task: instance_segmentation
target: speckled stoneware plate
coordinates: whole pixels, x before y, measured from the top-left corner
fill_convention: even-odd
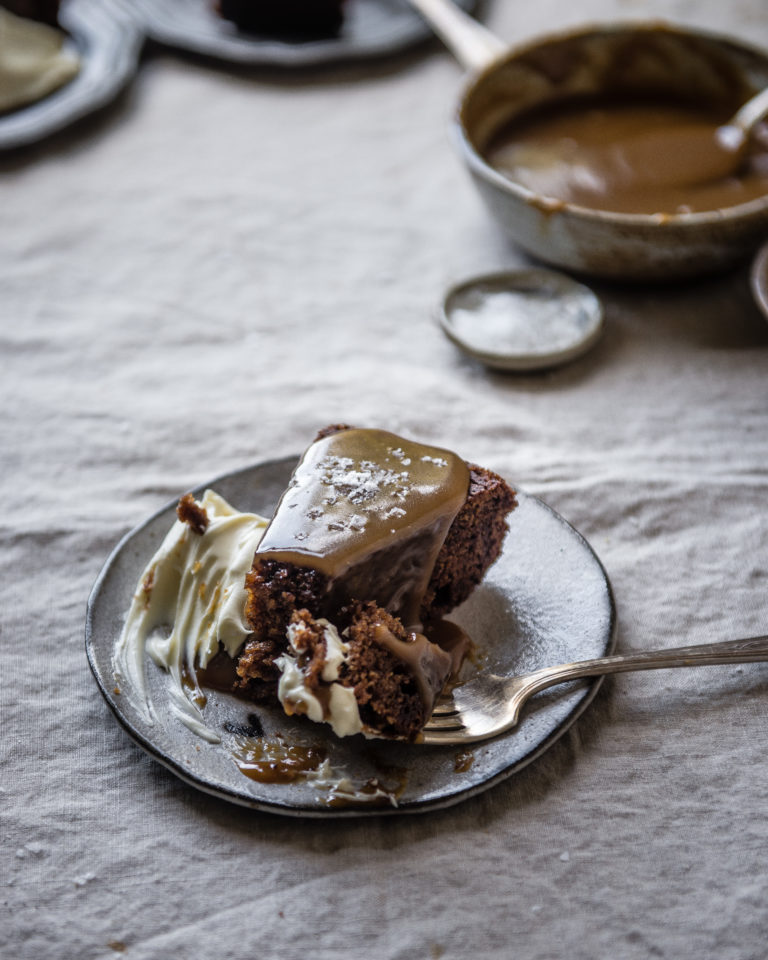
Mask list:
[[[429,37],[431,30],[405,0],[347,0],[344,22],[338,36],[293,42],[240,32],[234,25],[222,19],[214,12],[212,0],[133,0],[130,7],[150,37],[168,46],[238,64],[301,67],[394,54]],[[455,0],[458,4],[469,11],[475,6],[475,0]]]
[[[133,19],[117,8],[111,0],[68,0],[61,6],[60,23],[69,36],[67,43],[80,57],[80,71],[69,83],[35,103],[0,116],[0,150],[11,150],[37,142],[110,104],[126,86],[136,72],[144,37]]]
[[[118,693],[112,657],[138,578],[175,519],[174,502],[127,535],[109,557],[92,591],[87,610],[86,646],[89,662],[104,697],[119,721],[140,746],[188,783],[217,796],[259,810],[298,816],[350,816],[428,811],[463,801],[510,776],[542,753],[574,722],[597,690],[600,680],[579,681],[548,690],[529,701],[519,727],[494,739],[473,745],[469,750],[368,740],[360,736],[337,740],[326,727],[300,718],[287,718],[280,709],[256,707],[223,693],[210,692],[202,719],[222,738],[219,744],[208,743],[185,727],[170,710],[167,675],[147,659],[146,667],[149,695],[158,718],[149,725],[132,705],[125,689]],[[567,661],[603,656],[614,647],[615,609],[607,575],[588,543],[568,523],[537,498],[518,492],[519,506],[511,515],[504,552],[473,596],[452,617],[471,633],[479,652],[467,682],[477,670],[512,675]],[[328,789],[311,780],[282,784],[256,782],[243,774],[236,760],[250,737],[271,739],[278,735],[288,743],[316,747],[325,752],[335,778],[346,777],[356,791],[376,780],[388,796],[333,806]],[[258,464],[207,484],[237,508],[270,516],[291,475],[295,458]]]

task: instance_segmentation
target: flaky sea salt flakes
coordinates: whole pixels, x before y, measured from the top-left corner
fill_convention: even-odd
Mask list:
[[[564,851],[560,856],[559,859],[563,862],[569,862],[570,860],[570,855],[568,851]]]
[[[73,881],[76,886],[80,887],[84,887],[86,884],[95,879],[95,874],[89,871],[88,873],[75,877]]]
[[[357,465],[349,458],[329,456],[322,459],[318,464],[320,471],[318,475],[321,482],[333,488],[335,492],[356,505],[364,505],[386,491],[391,496],[403,496],[407,489],[409,475],[407,471],[398,471],[384,468],[372,461],[363,460]]]

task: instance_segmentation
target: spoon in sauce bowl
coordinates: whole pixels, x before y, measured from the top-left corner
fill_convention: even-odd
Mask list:
[[[669,187],[694,185],[724,179],[737,173],[744,162],[753,131],[768,112],[768,89],[764,89],[747,101],[726,123],[715,125],[712,120],[691,116],[689,122],[658,130],[647,130],[636,136],[626,138],[615,150],[616,169],[611,172],[604,171],[604,177],[614,176],[618,182],[630,178],[637,184]]]

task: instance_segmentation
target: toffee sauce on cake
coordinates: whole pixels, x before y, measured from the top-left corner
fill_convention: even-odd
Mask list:
[[[349,428],[313,442],[299,464],[256,553],[256,557],[310,567],[328,576],[330,592],[342,582],[347,596],[372,599],[408,625],[417,623],[420,603],[436,559],[451,523],[466,499],[470,476],[466,463],[453,452],[408,441],[385,431]],[[397,577],[389,569],[390,564],[380,564],[384,551],[399,555]]]
[[[451,525],[466,499],[471,475],[467,464],[453,452],[407,440],[385,431],[349,428],[321,438],[309,447],[297,468],[254,557],[318,571],[325,579],[325,602],[329,611],[355,597],[371,598],[413,631],[406,642],[397,638],[383,625],[375,631],[374,640],[404,663],[417,681],[423,701],[431,704],[445,674],[444,654],[423,636],[418,614],[436,559]]]

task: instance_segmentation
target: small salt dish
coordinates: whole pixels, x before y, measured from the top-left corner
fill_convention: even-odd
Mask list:
[[[591,349],[601,336],[603,328],[603,310],[600,300],[589,288],[560,273],[545,269],[531,268],[486,275],[465,280],[450,288],[445,295],[438,316],[443,331],[462,351],[492,369],[525,372],[554,368],[576,359]]]

